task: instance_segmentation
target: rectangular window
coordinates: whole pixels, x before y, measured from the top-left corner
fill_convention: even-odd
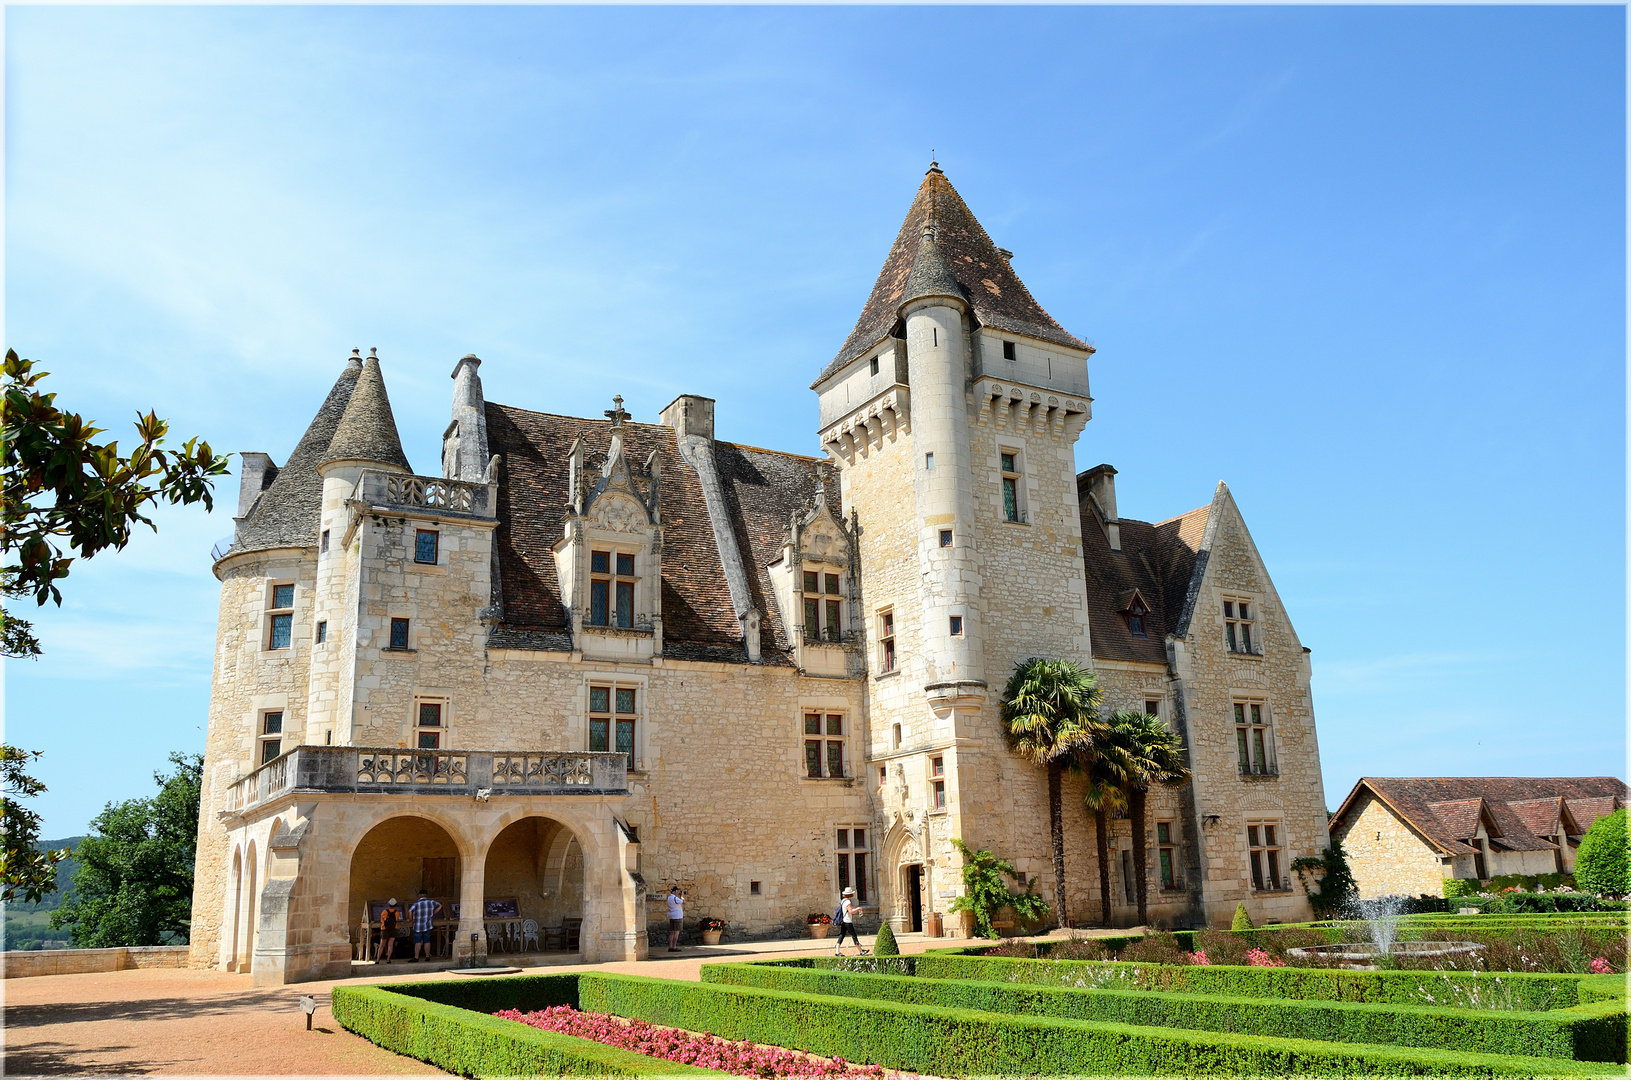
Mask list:
[[[1233,707],[1235,725],[1238,768],[1241,775],[1277,775],[1277,766],[1272,753],[1272,736],[1265,715],[1265,705],[1260,702],[1234,702]]]
[[[410,643],[409,628],[410,620],[406,618],[392,618],[390,625],[390,649],[399,650],[408,650]]]
[[[878,375],[880,369],[879,358],[873,357],[870,361],[870,374],[874,376]]]
[[[427,530],[421,529],[416,531],[414,561],[419,564],[435,565],[438,561],[439,553],[439,533],[435,530]]]
[[[316,624],[315,641],[318,645],[326,642],[327,620],[321,620]]]
[[[940,530],[939,535],[939,546],[942,548],[951,548],[953,545],[953,530]]]
[[[636,732],[638,720],[637,689],[632,687],[590,686],[589,691],[589,722],[590,750],[597,752],[617,751],[626,755],[629,769],[636,768]]]
[[[294,586],[290,584],[280,584],[272,586],[272,600],[269,610],[269,625],[268,648],[274,650],[290,648],[292,640],[292,609],[294,605]]]
[[[804,715],[804,749],[806,776],[810,778],[841,778],[845,776],[845,717],[841,714],[810,712]]]
[[[947,806],[945,781],[936,779],[933,783],[933,805],[935,809],[943,810]]]
[[[417,708],[415,746],[420,749],[440,749],[443,729],[442,704],[438,703],[420,702]]]
[[[1227,647],[1231,652],[1255,654],[1256,650],[1253,643],[1253,631],[1254,621],[1251,614],[1251,605],[1249,601],[1237,598],[1225,599],[1223,605]]]
[[[953,636],[960,636],[963,632],[963,620],[961,616],[950,616],[949,622],[950,624],[950,634]]]
[[[838,890],[841,894],[844,888],[853,887],[857,893],[855,899],[858,906],[866,906],[868,897],[867,866],[867,830],[863,828],[837,830],[837,868]]]
[[[320,553],[327,553],[329,549],[330,530],[325,529],[321,531],[320,540]]]
[[[271,761],[281,754],[281,735],[283,727],[283,711],[268,711],[263,714],[261,728],[261,746],[260,763],[264,764]]]
[[[1002,341],[1002,354],[1004,360],[1013,361],[1017,360],[1016,345],[1013,341]]]
[[[1147,715],[1160,717],[1160,701],[1156,699],[1146,699],[1144,705],[1144,710]]]
[[[892,610],[886,610],[878,614],[880,651],[880,670],[886,672],[895,670],[897,660],[895,631]]]
[[[1161,888],[1170,890],[1176,888],[1175,869],[1175,849],[1173,843],[1170,822],[1157,822],[1156,827],[1156,837],[1158,849],[1158,863]]]
[[[1247,833],[1252,886],[1255,891],[1279,891],[1285,887],[1280,875],[1281,850],[1278,837],[1279,824],[1274,822],[1247,822]]]
[[[935,467],[935,456],[933,452],[925,452],[924,465],[925,470],[933,470]]]
[[[635,623],[635,554],[620,552],[592,551],[588,625],[632,628]]]
[[[1005,521],[1018,523],[1023,521],[1022,507],[1020,501],[1020,472],[1017,452],[1002,452],[1000,456],[1002,479],[1003,516]]]
[[[817,571],[803,571],[802,578],[803,637],[806,643],[828,642],[838,643],[843,641],[843,616],[842,583],[839,573]]]

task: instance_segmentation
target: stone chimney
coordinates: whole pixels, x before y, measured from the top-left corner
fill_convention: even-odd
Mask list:
[[[242,452],[239,500],[236,518],[246,517],[260,495],[275,479],[279,470],[269,455],[261,452]]]
[[[680,395],[660,412],[659,424],[675,429],[678,436],[698,436],[711,442],[714,437],[714,399],[695,395]]]
[[[1114,478],[1117,471],[1108,464],[1101,464],[1077,475],[1078,499],[1092,499],[1104,524],[1104,529],[1110,548],[1117,553],[1121,550]]]
[[[478,483],[485,481],[490,459],[483,390],[478,371],[481,360],[473,354],[467,354],[458,361],[451,375],[454,382],[451,421],[444,433],[443,460],[443,477]]]

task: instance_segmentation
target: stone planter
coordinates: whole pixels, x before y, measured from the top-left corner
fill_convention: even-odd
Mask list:
[[[723,933],[723,929],[716,929],[714,930],[702,930],[701,933],[703,944],[709,946],[719,945]]]
[[[1363,942],[1302,947],[1285,950],[1287,955],[1297,959],[1320,958],[1337,961],[1337,967],[1356,970],[1379,970],[1380,949],[1375,943]],[[1424,958],[1435,959],[1448,956],[1470,955],[1484,951],[1485,945],[1471,942],[1416,941],[1394,943],[1389,951],[1393,958]]]
[[[830,930],[830,924],[826,923],[813,923],[808,925],[811,937],[817,939],[824,939],[828,937]]]

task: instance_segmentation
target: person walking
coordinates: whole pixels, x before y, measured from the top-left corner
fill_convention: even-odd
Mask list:
[[[836,913],[839,926],[839,934],[834,955],[842,955],[843,944],[846,933],[853,939],[858,955],[866,955],[867,950],[862,948],[854,922],[854,917],[864,910],[854,901],[855,891],[853,887],[846,887],[842,892],[839,909]]]
[[[430,960],[434,921],[443,907],[440,903],[429,898],[427,889],[420,889],[417,900],[409,907],[413,936],[415,960]]]
[[[680,952],[679,941],[683,927],[685,896],[676,884],[672,888],[667,898],[667,909],[669,921],[669,941],[668,952]]]
[[[376,963],[390,963],[394,961],[394,949],[401,912],[399,908],[397,899],[392,897],[382,911],[380,917],[380,943],[376,958]]]

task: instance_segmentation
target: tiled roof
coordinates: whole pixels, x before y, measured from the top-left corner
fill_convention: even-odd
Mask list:
[[[1607,796],[1565,796],[1565,804],[1579,834],[1583,834],[1599,818],[1608,815],[1618,808],[1628,804],[1623,788],[1617,799]]]
[[[1091,347],[1066,331],[1037,303],[937,165],[927,172],[856,324],[841,350],[816,380],[818,384],[891,334],[898,320],[899,309],[926,225],[932,225],[940,254],[980,324],[1091,353]]]
[[[1536,836],[1549,836],[1556,835],[1560,817],[1562,800],[1558,795],[1549,797],[1511,802],[1507,805],[1523,824],[1527,832]]]
[[[1333,825],[1343,818],[1361,790],[1368,789],[1448,854],[1463,854],[1473,850],[1461,842],[1475,834],[1480,800],[1496,825],[1491,847],[1508,850],[1548,850],[1556,846],[1535,833],[1528,823],[1535,813],[1534,805],[1562,798],[1573,814],[1577,805],[1606,813],[1625,804],[1629,793],[1625,782],[1613,777],[1562,778],[1466,777],[1387,778],[1361,777],[1333,818]]]
[[[400,441],[377,357],[371,355],[364,366],[343,415],[323,458],[323,463],[335,461],[366,461],[396,466],[404,470],[411,471]]]
[[[497,536],[503,621],[491,637],[495,647],[570,650],[570,623],[561,597],[552,548],[561,539],[568,494],[568,453],[575,438],[584,439],[586,473],[599,472],[611,439],[610,422],[546,414],[488,402],[487,419],[490,450],[501,457]],[[655,450],[661,473],[660,511],[664,533],[662,603],[665,657],[745,663],[741,635],[700,481],[679,451],[673,430],[665,426],[623,422],[624,452],[632,462],[643,462]],[[786,664],[785,641],[765,570],[796,508],[808,508],[817,475],[826,475],[830,493],[837,490],[823,461],[715,441],[715,460],[742,559],[749,569],[752,602],[761,612],[762,657],[766,663]]]
[[[363,369],[359,360],[347,364],[286,463],[237,527],[230,554],[284,547],[315,546],[321,517],[322,483],[316,468],[324,458]]]
[[[1120,553],[1111,550],[1096,508],[1083,492],[1080,507],[1092,654],[1097,659],[1133,660],[1166,663],[1164,638],[1176,632],[1210,511],[1207,506],[1158,524],[1119,518]],[[1151,609],[1146,618],[1146,637],[1134,636],[1121,612],[1135,589]]]

